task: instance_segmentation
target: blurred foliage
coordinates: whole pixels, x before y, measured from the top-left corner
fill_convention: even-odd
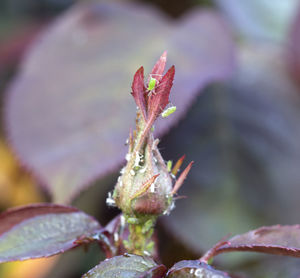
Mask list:
[[[2,211],[7,208],[32,203],[41,202],[45,199],[38,190],[36,183],[25,170],[20,167],[8,146],[1,139],[0,144],[0,210]],[[24,262],[16,262],[0,265],[0,277],[11,278],[20,278],[18,277],[27,278],[36,278],[41,277],[49,271],[56,259],[55,257],[50,259],[42,259]]]
[[[232,26],[236,32],[237,35],[244,39],[258,42],[261,41],[267,41],[284,42],[292,21],[296,14],[297,8],[299,4],[299,0],[288,0],[284,1],[280,0],[255,0],[247,1],[225,0],[214,0],[217,6],[222,10],[224,14],[232,24]]]
[[[6,125],[8,138],[20,159],[48,189],[55,202],[66,203],[73,199],[79,191],[88,186],[90,182],[114,169],[125,158],[125,149],[124,145],[135,116],[134,104],[126,88],[133,72],[142,64],[147,68],[151,68],[152,57],[159,56],[163,48],[170,52],[169,63],[176,64],[177,75],[171,99],[175,103],[181,103],[174,115],[157,123],[156,131],[161,134],[182,117],[195,96],[207,83],[224,79],[232,73],[234,64],[233,51],[233,43],[229,32],[218,13],[197,10],[187,15],[175,25],[155,11],[136,6],[116,4],[94,4],[77,5],[58,22],[48,29],[45,34],[31,49],[20,71],[9,89],[6,104]],[[193,40],[192,46],[186,43]],[[32,134],[40,134],[33,138]],[[40,113],[45,113],[41,119]]]
[[[297,54],[299,48],[298,23],[294,25],[294,37],[288,42],[288,32],[299,1],[294,0],[284,1],[199,1],[149,0],[133,2],[152,4],[174,18],[180,18],[199,5],[220,10],[225,18],[231,23],[237,37],[247,42],[243,44],[238,40],[239,69],[232,80],[212,86],[206,89],[204,94],[196,100],[184,119],[162,140],[161,147],[166,159],[176,160],[184,152],[189,160],[195,160],[195,164],[185,186],[179,193],[189,198],[177,201],[177,207],[165,221],[162,238],[167,239],[166,234],[172,233],[171,238],[178,242],[177,248],[171,250],[173,259],[165,260],[169,266],[181,256],[182,245],[186,246],[185,259],[192,259],[227,233],[245,232],[260,225],[283,223],[299,223],[299,144],[300,140],[298,119],[300,111],[299,88],[290,77],[287,68],[285,56],[293,48]],[[21,51],[12,52],[12,60],[0,66],[0,79],[1,101],[3,101],[3,92],[13,73],[19,71],[16,66],[33,38],[22,41],[20,29],[34,23],[41,24],[52,18],[75,2],[70,0],[61,1],[57,0],[1,0],[0,5],[0,61],[2,45],[10,45],[4,49],[12,49],[11,39],[18,39]],[[1,209],[21,204],[40,201],[46,199],[32,186],[33,180],[20,168],[5,144],[0,143],[0,205]],[[227,259],[225,255],[217,259],[218,263],[240,274],[243,268],[249,276],[242,274],[238,277],[299,277],[299,261],[295,259],[286,259],[263,256],[237,256]],[[105,221],[116,212],[104,207],[105,195],[114,182],[117,175],[113,175],[96,182],[94,186],[76,201],[76,205]],[[73,258],[59,262],[49,277],[76,277],[97,263],[98,250],[86,257],[80,249],[78,255],[62,255]],[[19,271],[24,266],[23,275],[27,266],[39,262],[33,262],[2,265],[0,275],[7,278],[24,277],[19,274],[7,274]],[[142,64],[145,58],[149,61],[163,50],[160,45],[153,45],[153,33],[149,38],[149,46],[156,54],[151,57],[143,57],[134,51],[133,56],[137,64]],[[297,82],[299,74],[299,55],[289,58],[292,63],[291,70]],[[122,86],[124,94],[129,91],[130,80],[126,77]],[[122,46],[128,38],[119,36],[115,38],[115,43]],[[188,47],[194,44],[194,38],[188,38],[185,42]],[[129,77],[137,65],[133,63],[128,71]],[[109,47],[103,50],[105,55],[111,51]],[[126,47],[123,55],[130,51],[130,47]],[[212,41],[208,46],[212,48],[216,45]],[[45,260],[51,267],[52,261]],[[173,103],[179,108],[181,103]],[[263,41],[270,41],[266,45]],[[291,48],[284,48],[288,44]],[[91,53],[91,60],[95,57]],[[95,73],[99,73],[96,66]],[[27,277],[34,277],[32,273]]]

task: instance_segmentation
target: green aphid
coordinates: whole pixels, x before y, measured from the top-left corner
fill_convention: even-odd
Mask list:
[[[167,117],[176,111],[177,107],[176,109],[176,106],[172,106],[168,108],[163,111],[161,115],[162,115],[163,118],[166,118]]]
[[[172,168],[172,162],[173,161],[169,160],[167,162],[167,168],[168,172],[171,172]]]
[[[148,85],[148,91],[150,91],[154,90],[157,80],[156,79],[151,77],[149,82]]]

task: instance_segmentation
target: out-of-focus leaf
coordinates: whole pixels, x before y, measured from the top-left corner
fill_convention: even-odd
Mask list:
[[[0,210],[7,209],[8,207],[24,205],[29,203],[42,202],[42,196],[36,187],[36,184],[34,180],[25,170],[20,167],[12,153],[7,144],[0,139],[0,200]]]
[[[300,32],[300,2],[298,12],[291,26],[289,42],[287,49],[287,53],[288,65],[291,72],[291,73],[295,79],[296,82],[300,83]]]
[[[33,258],[46,257],[66,251],[77,246],[74,242],[78,237],[91,235],[100,229],[99,223],[91,217],[73,207],[69,207],[50,204],[38,204],[9,210],[0,215],[0,262],[5,262],[17,260],[23,260]]]
[[[6,123],[9,139],[22,163],[32,170],[41,183],[47,187],[57,202],[67,202],[82,188],[96,178],[117,166],[122,160],[125,154],[124,144],[130,127],[133,126],[135,113],[134,104],[129,94],[131,77],[141,64],[150,71],[154,62],[164,50],[168,51],[169,63],[177,65],[177,74],[170,99],[179,106],[174,116],[162,120],[156,127],[157,132],[165,131],[182,116],[201,88],[209,82],[226,78],[231,74],[233,67],[233,42],[225,22],[215,13],[211,11],[196,10],[174,24],[149,7],[102,3],[81,3],[55,22],[51,28],[38,40],[25,59],[21,72],[9,89],[6,105]]]
[[[241,235],[238,235],[226,241],[226,243],[215,250],[215,254],[218,254],[226,252],[239,251],[247,251],[260,252],[272,254],[300,257],[300,225],[286,226],[275,225],[277,226],[262,227],[258,229],[251,231]]]
[[[240,54],[240,68],[231,82],[212,87],[200,97],[187,116],[186,120],[182,121],[175,130],[170,132],[162,141],[160,145],[165,159],[177,159],[174,154],[186,154],[187,159],[196,161],[183,187],[178,193],[188,198],[176,201],[176,209],[165,219],[166,226],[191,247],[202,251],[209,248],[227,233],[242,233],[255,227],[265,225],[295,223],[299,221],[299,204],[300,130],[299,122],[300,114],[300,101],[297,89],[290,81],[284,69],[284,62],[281,55],[270,45],[254,45],[243,48]],[[231,263],[238,263],[237,259]]]
[[[131,255],[127,254],[122,256],[117,256],[102,262],[83,276],[82,278],[144,278],[162,278],[166,272],[166,267],[162,265],[158,265],[149,257],[144,257],[135,255]]]
[[[207,278],[217,278],[230,277],[227,273],[216,270],[210,266],[198,260],[184,260],[186,261],[181,261],[177,263],[169,270],[167,274],[167,278],[192,278],[196,277]]]
[[[285,37],[296,8],[299,4],[299,0],[285,0],[287,1],[275,0],[271,1],[267,0],[254,0],[250,1],[228,0],[214,0],[218,6],[222,9],[233,25],[241,35],[248,39],[255,40],[271,40],[282,41]]]

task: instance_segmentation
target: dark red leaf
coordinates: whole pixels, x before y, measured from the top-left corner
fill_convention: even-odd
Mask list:
[[[79,245],[81,241],[75,242],[78,238],[90,236],[100,230],[100,224],[90,216],[82,212],[75,208],[50,204],[38,204],[29,206],[16,208],[8,211],[0,215],[0,262],[4,262],[29,259],[34,258],[46,257],[66,251]]]
[[[300,257],[300,225],[289,226],[285,226],[275,225],[276,226],[262,227],[258,229],[250,231],[244,234],[235,236],[227,241],[226,244],[222,245],[215,251],[215,255],[226,252],[239,251],[247,251],[260,252],[272,254]]]
[[[197,277],[208,278],[215,277],[217,278],[230,277],[227,273],[216,270],[209,265],[205,263],[201,262],[197,260],[185,260],[177,263],[169,270],[166,277],[169,278],[193,278]]]
[[[133,79],[132,88],[132,94],[134,98],[136,103],[140,110],[145,121],[146,121],[147,116],[146,113],[146,104],[145,95],[144,76],[144,68],[142,67],[140,67],[135,74]]]
[[[157,85],[157,87],[153,93],[149,96],[148,103],[148,125],[152,125],[157,117],[161,114],[169,102],[169,97],[170,93],[173,83],[175,72],[175,68],[176,67],[172,66]]]
[[[1,214],[0,215],[0,235],[6,232],[21,222],[29,218],[31,218],[40,215],[52,213],[58,214],[61,213],[65,213],[78,212],[78,209],[71,207],[52,204],[48,203],[50,204],[37,204],[29,206],[19,208],[15,208],[8,210]]]

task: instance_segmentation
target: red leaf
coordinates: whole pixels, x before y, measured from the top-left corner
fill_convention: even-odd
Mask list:
[[[15,208],[5,211],[4,213],[0,214],[0,236],[4,233],[12,228],[16,225],[25,220],[36,216],[45,214],[50,213],[65,213],[78,212],[79,210],[73,207],[64,206],[52,204],[37,204],[29,206],[19,208]]]
[[[274,225],[276,226],[262,227],[256,230],[253,230],[241,235],[238,235],[230,239],[223,245],[216,249],[214,256],[221,253],[225,252],[240,251],[250,251],[267,253],[272,254],[284,255],[289,256],[300,257],[300,225],[286,226]]]
[[[146,121],[146,103],[145,96],[144,77],[144,68],[142,67],[140,67],[135,74],[133,79],[132,88],[132,93],[131,93],[134,98],[136,103],[140,110],[145,121]]]
[[[4,262],[51,256],[66,251],[79,245],[79,241],[75,241],[81,237],[89,237],[101,229],[99,223],[90,216],[80,211],[76,208],[58,205],[48,204],[39,204],[25,207],[21,207],[10,210],[0,215],[0,262]]]
[[[159,83],[162,78],[166,63],[167,57],[167,51],[164,51],[160,58],[156,63],[154,66],[150,75],[154,78],[155,78]]]
[[[172,87],[175,73],[175,68],[173,65],[163,77],[160,82],[155,86],[157,86],[154,93],[152,93],[150,97],[149,95],[148,106],[148,125],[152,125],[157,117],[161,114],[169,102],[169,96],[171,88]]]

